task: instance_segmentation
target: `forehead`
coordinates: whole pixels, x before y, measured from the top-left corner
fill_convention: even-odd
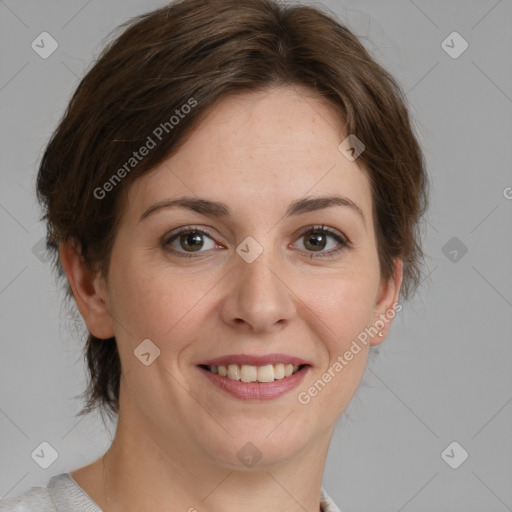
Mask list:
[[[305,89],[287,86],[263,91],[239,94],[223,98],[208,110],[201,122],[176,153],[152,171],[134,182],[129,192],[130,211],[138,215],[154,202],[183,195],[193,195],[230,204],[234,213],[250,207],[254,214],[266,213],[280,216],[288,204],[301,197],[339,193],[350,198],[371,218],[371,193],[367,176],[355,161],[348,161],[337,147],[346,136],[341,118],[337,110],[325,100],[313,96]]]

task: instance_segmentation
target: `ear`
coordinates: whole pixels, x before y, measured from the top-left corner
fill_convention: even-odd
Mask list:
[[[374,335],[370,342],[370,346],[377,346],[384,340],[391,327],[392,321],[397,311],[401,310],[401,305],[398,304],[399,294],[403,277],[403,260],[395,258],[394,261],[394,268],[392,276],[387,280],[382,280],[380,284],[371,325],[379,332],[382,332],[382,336]]]
[[[107,307],[107,289],[105,281],[99,272],[95,272],[86,265],[77,246],[71,243],[61,243],[59,247],[59,253],[60,259],[73,293],[76,304],[85,322],[90,333],[94,336],[101,339],[107,339],[114,336],[113,321]]]

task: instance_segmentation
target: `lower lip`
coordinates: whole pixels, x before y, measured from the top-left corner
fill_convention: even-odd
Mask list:
[[[254,382],[248,383],[215,374],[201,367],[197,367],[210,381],[218,387],[236,398],[244,400],[265,400],[277,398],[297,387],[311,367],[305,366],[290,376],[267,383]]]

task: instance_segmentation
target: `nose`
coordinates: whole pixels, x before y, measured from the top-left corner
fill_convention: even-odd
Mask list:
[[[249,263],[236,254],[237,260],[228,277],[230,284],[227,288],[221,311],[223,321],[231,326],[243,331],[257,334],[270,333],[284,328],[290,321],[296,313],[295,296],[286,279],[283,262],[269,249],[265,249],[255,260]]]

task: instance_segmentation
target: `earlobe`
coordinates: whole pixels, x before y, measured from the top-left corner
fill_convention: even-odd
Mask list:
[[[60,244],[59,249],[59,256],[74,296],[75,301],[90,333],[96,337],[102,339],[110,338],[114,336],[113,324],[111,316],[108,310],[106,298],[106,287],[103,279],[98,272],[93,271],[83,260],[78,247],[70,242],[65,242]]]
[[[393,275],[387,281],[383,281],[380,286],[374,311],[372,327],[378,331],[376,336],[373,337],[370,343],[371,346],[379,345],[385,338],[391,326],[393,319],[396,314],[399,297],[403,276],[403,259],[396,258],[394,261],[394,266]]]

